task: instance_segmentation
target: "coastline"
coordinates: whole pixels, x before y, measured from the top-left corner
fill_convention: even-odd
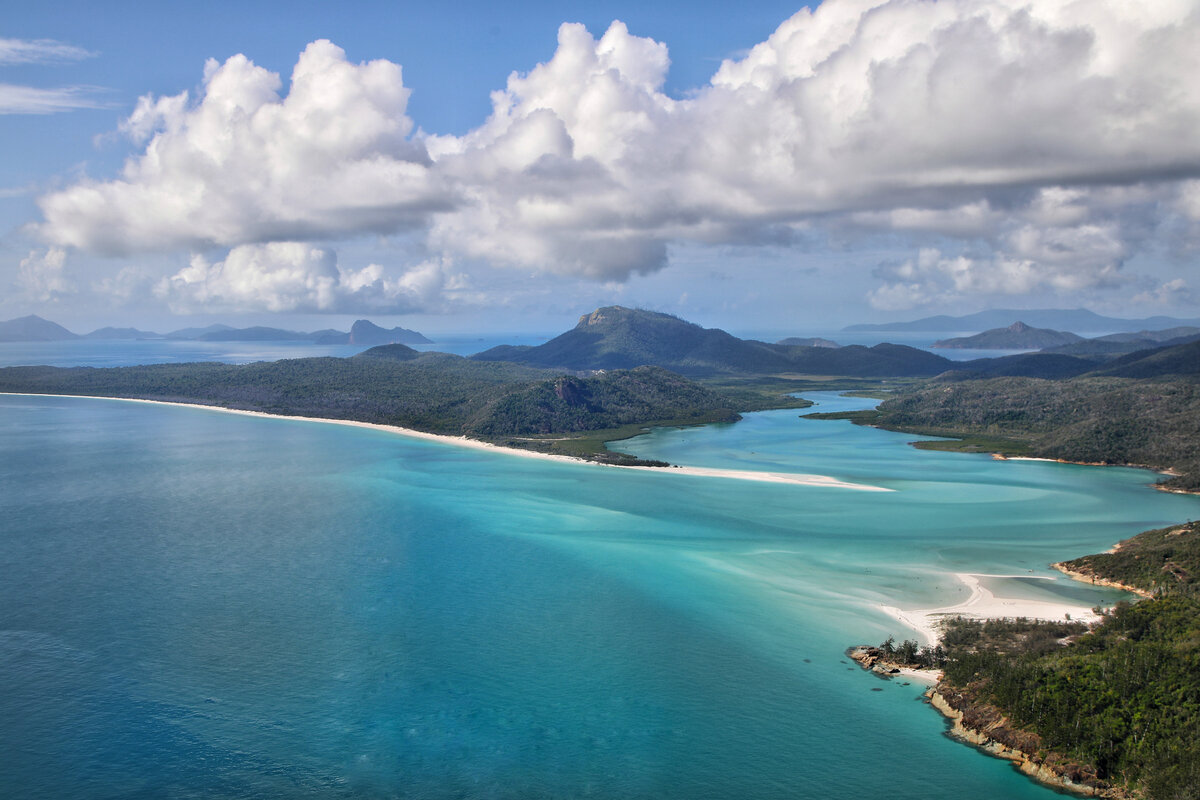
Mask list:
[[[896,491],[885,487],[854,483],[823,475],[681,466],[661,467],[645,467],[597,462],[574,457],[508,447],[468,437],[431,433],[398,426],[334,418],[273,414],[267,412],[227,408],[222,406],[148,399],[85,395],[5,392],[0,395],[19,397],[46,397],[120,401],[190,408],[263,418],[329,424],[369,429],[421,440],[521,457],[608,468],[660,473],[818,487],[850,489],[860,491],[889,492]]]
[[[1059,562],[1051,565],[1052,568],[1077,581],[1121,590],[1136,594],[1143,598],[1153,598],[1153,593],[1140,588],[1103,578],[1096,575],[1072,570],[1066,567],[1064,562]],[[1108,552],[1115,552],[1117,548],[1113,548]]]
[[[994,575],[978,573],[952,573],[954,577],[971,590],[970,596],[963,602],[943,607],[906,610],[880,603],[877,608],[893,619],[916,632],[926,640],[922,644],[936,645],[940,638],[936,625],[942,619],[959,616],[977,619],[1000,619],[1022,617],[1046,620],[1060,620],[1067,618],[1091,623],[1100,620],[1099,616],[1089,607],[1067,603],[998,596],[981,584],[980,578],[1030,578],[1030,575]],[[1033,576],[1043,580],[1055,580],[1051,577]]]

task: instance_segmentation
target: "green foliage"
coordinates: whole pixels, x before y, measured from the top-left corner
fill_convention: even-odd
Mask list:
[[[406,427],[429,432],[496,439],[607,430],[627,425],[678,424],[733,420],[738,418],[727,398],[668,371],[650,367],[580,378],[503,362],[480,362],[441,353],[418,354],[402,345],[389,345],[352,358],[312,358],[239,365],[211,363],[153,365],[102,369],[82,368],[19,367],[0,369],[0,391],[129,397],[195,403],[289,415],[344,419]]]
[[[1016,724],[1035,731],[1046,749],[1093,764],[1099,777],[1142,788],[1151,798],[1172,798],[1180,788],[1195,787],[1200,751],[1200,600],[1175,594],[1131,605],[1119,604],[1093,632],[1079,636],[1071,645],[1046,650],[1044,645],[995,649],[947,643],[946,682],[969,693],[975,700],[994,704]]]
[[[1193,593],[1200,593],[1200,523],[1190,523],[1145,532],[1123,542],[1115,552],[1087,556],[1062,563],[1068,569],[1090,575],[1094,575],[1151,592],[1174,591]]]
[[[616,306],[603,308],[583,317],[575,328],[537,347],[502,346],[473,356],[482,361],[502,360],[553,368],[576,370],[621,369],[653,364],[692,377],[743,375],[808,375],[873,377],[892,376],[932,376],[947,370],[954,363],[935,354],[902,345],[882,344],[873,347],[853,346],[835,348],[780,345],[740,339],[718,329],[707,329],[666,314]]]
[[[656,367],[640,367],[633,370],[607,373],[587,378],[564,376],[538,382],[507,394],[487,406],[467,427],[472,433],[491,438],[522,433],[544,434],[609,428],[651,420],[670,419],[696,422],[735,421],[739,416],[729,407],[727,399],[680,376]]]
[[[1025,378],[997,378],[986,380],[927,384],[922,388],[903,392],[883,403],[873,424],[895,430],[947,437],[984,437],[1001,445],[998,451],[1088,463],[1131,464],[1173,469],[1182,474],[1165,482],[1169,487],[1200,490],[1200,384],[1187,380],[1140,381],[1118,378],[1079,378],[1059,381]]]

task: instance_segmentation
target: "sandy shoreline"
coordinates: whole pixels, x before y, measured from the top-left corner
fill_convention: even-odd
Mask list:
[[[1068,615],[1071,620],[1090,622],[1098,621],[1099,617],[1090,607],[1067,603],[1006,597],[999,597],[982,585],[980,578],[992,577],[1003,578],[1030,578],[1030,575],[993,575],[973,573],[953,573],[954,577],[970,589],[971,593],[967,600],[957,604],[938,608],[906,610],[882,604],[877,607],[890,617],[916,632],[923,638],[925,644],[934,644],[939,640],[936,625],[942,619],[959,616],[976,619],[990,619],[1022,617],[1046,620],[1065,620]],[[1045,581],[1055,578],[1038,576]]]
[[[220,406],[144,399],[77,395],[27,393],[1,393],[9,396],[30,397],[48,397],[119,401],[181,407],[266,418],[359,427],[427,441],[515,456],[614,469],[626,469],[646,472],[789,484],[805,486],[840,488],[862,491],[890,492],[895,490],[870,485],[853,483],[822,475],[678,466],[662,468],[607,464],[566,456],[507,447],[462,436],[434,434],[396,426],[340,419],[272,414],[266,412],[226,408]]]

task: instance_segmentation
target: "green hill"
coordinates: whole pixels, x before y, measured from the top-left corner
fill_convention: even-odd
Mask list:
[[[79,339],[78,335],[55,323],[34,315],[23,317],[0,322],[0,341],[11,342],[57,341]]]
[[[0,369],[0,392],[90,395],[185,402],[285,415],[364,421],[450,435],[463,435],[527,447],[593,456],[604,451],[602,442],[634,434],[639,428],[588,439],[587,447],[564,444],[565,440],[586,432],[607,431],[625,426],[731,421],[739,418],[730,397],[702,387],[681,376],[653,367],[613,371],[585,378],[504,362],[480,362],[445,353],[420,353],[398,344],[378,347],[351,358],[305,358],[237,365],[214,363],[166,364],[109,368],[12,367]],[[561,434],[556,440],[537,439],[550,434]]]
[[[1192,380],[1135,380],[1111,377],[1082,377],[1065,380],[1002,378],[931,383],[883,402],[875,414],[862,416],[859,421],[894,430],[965,439],[964,443],[934,443],[937,449],[973,448],[1088,463],[1144,465],[1181,473],[1165,482],[1169,487],[1200,490],[1200,384]]]
[[[991,329],[972,336],[939,340],[933,344],[933,348],[1000,350],[1037,350],[1064,345],[1080,341],[1084,338],[1072,333],[1043,328],[1034,328],[1022,322],[1018,321],[1007,327]]]
[[[500,346],[472,357],[482,361],[510,361],[534,366],[581,371],[631,368],[643,365],[659,366],[692,377],[727,375],[776,375],[794,373],[864,377],[932,376],[949,369],[953,362],[931,353],[902,345],[882,344],[874,347],[850,346],[837,348],[776,344],[740,339],[722,330],[705,328],[670,315],[612,305],[583,316],[573,329],[537,347]]]

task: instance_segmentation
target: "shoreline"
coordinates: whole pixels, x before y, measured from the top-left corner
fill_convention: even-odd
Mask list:
[[[339,425],[373,430],[416,439],[484,451],[559,462],[647,472],[789,484],[813,487],[840,488],[860,491],[891,492],[896,490],[884,487],[848,482],[829,476],[811,474],[740,470],[672,465],[668,467],[645,467],[605,463],[569,456],[508,447],[460,435],[436,434],[398,426],[345,419],[276,414],[266,412],[194,403],[150,399],[83,395],[16,392],[2,392],[0,395],[15,397],[45,397],[119,401],[198,409],[263,418]]]
[[[1030,575],[996,575],[977,573],[951,573],[954,577],[972,591],[969,597],[960,603],[936,608],[906,610],[880,603],[877,609],[914,631],[926,640],[922,643],[932,646],[940,641],[937,622],[948,617],[965,617],[975,619],[1009,619],[1019,617],[1046,620],[1061,620],[1065,618],[1092,623],[1101,619],[1090,607],[1060,602],[998,596],[982,585],[980,578],[1030,578]],[[1044,580],[1056,580],[1047,576],[1032,576]]]
[[[1093,574],[1072,570],[1066,567],[1064,562],[1059,562],[1049,565],[1054,569],[1077,581],[1094,585],[1118,589],[1135,594],[1143,598],[1150,598],[1155,597],[1153,593],[1141,588],[1106,579]],[[1109,553],[1116,552],[1117,546],[1108,551]]]

